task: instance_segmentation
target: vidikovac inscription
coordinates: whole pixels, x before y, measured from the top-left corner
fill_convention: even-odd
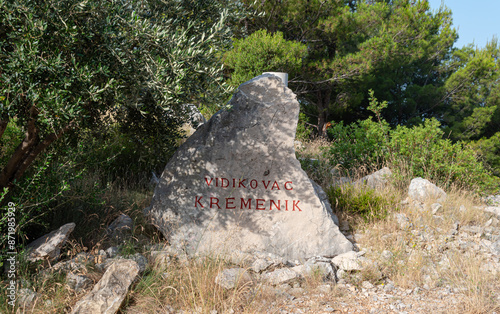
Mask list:
[[[300,200],[253,198],[245,198],[227,197],[223,198],[213,196],[195,195],[195,208],[209,208],[235,210],[235,209],[262,210],[295,211],[300,212],[302,211],[299,206]],[[225,189],[242,189],[253,190],[260,189],[273,191],[277,191],[283,189],[289,191],[293,190],[293,181],[278,182],[277,180],[266,180],[226,178],[219,178],[205,177],[204,182],[207,187]]]

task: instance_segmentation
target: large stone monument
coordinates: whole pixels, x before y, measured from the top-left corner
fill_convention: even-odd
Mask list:
[[[250,252],[255,250],[273,253],[288,259],[306,259],[313,256],[333,256],[352,250],[352,245],[339,231],[329,204],[320,199],[313,183],[302,169],[295,156],[294,141],[299,111],[299,104],[294,93],[284,85],[278,77],[267,73],[240,85],[230,102],[230,109],[220,111],[194,133],[177,151],[167,165],[156,188],[150,209],[146,213],[174,248],[186,250],[188,254],[212,254],[229,253],[235,250]]]

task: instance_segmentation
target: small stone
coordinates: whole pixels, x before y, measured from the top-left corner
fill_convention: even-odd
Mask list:
[[[385,167],[381,169],[356,181],[355,184],[360,185],[365,185],[373,189],[381,189],[385,187],[388,183],[388,182],[392,175],[392,171],[389,168]]]
[[[392,291],[396,288],[395,287],[393,284],[389,283],[385,285],[383,289],[388,292],[391,291]]]
[[[433,203],[431,206],[432,214],[435,215],[438,211],[442,209],[443,206],[439,203]]]
[[[394,254],[391,252],[387,250],[385,250],[381,253],[381,257],[385,259],[386,260],[391,260],[389,259],[393,258]]]
[[[316,288],[318,291],[327,294],[325,293],[330,293],[332,290],[332,286],[328,284],[324,284],[326,285],[320,285],[316,287],[318,288]]]
[[[273,264],[272,262],[265,259],[259,258],[252,263],[251,268],[255,273],[259,273],[266,270],[268,268]]]
[[[17,298],[17,302],[20,308],[27,310],[31,309],[34,305],[35,302],[38,297],[38,294],[34,291],[30,289],[26,288],[21,288],[18,293]]]
[[[87,295],[77,302],[71,313],[76,314],[82,314],[91,313],[96,314],[103,313],[116,313],[126,296],[129,287],[138,275],[139,273],[139,267],[135,261],[131,260],[121,259],[122,260],[117,260],[110,266],[108,268],[102,278]]]
[[[397,214],[395,215],[398,222],[399,226],[401,230],[407,230],[413,227],[413,225],[410,221],[410,220],[406,215],[397,213],[399,214]]]
[[[338,269],[340,270],[337,270],[336,275],[338,279],[338,283],[343,283],[345,282],[345,278],[347,278],[348,274],[349,273],[342,269]]]
[[[133,221],[128,215],[122,213],[108,226],[107,230],[107,235],[113,239],[118,241],[122,241],[128,236],[130,236],[134,226]]]
[[[360,270],[362,270],[361,258],[358,254],[357,252],[351,251],[350,252],[344,253],[337,256],[332,259],[332,263],[340,269],[347,271]]]
[[[362,287],[363,288],[369,290],[369,289],[373,289],[374,287],[374,285],[368,281],[363,281],[361,285]]]
[[[252,279],[245,269],[241,268],[232,268],[230,269],[225,269],[219,273],[216,277],[215,282],[220,286],[226,289],[231,289],[235,287],[240,284],[243,284],[252,280]]]
[[[108,258],[113,258],[117,256],[119,252],[119,248],[115,246],[112,246],[105,250],[106,254]]]
[[[66,280],[68,284],[69,287],[73,290],[78,293],[82,291],[88,287],[92,284],[92,280],[91,280],[87,277],[82,275],[78,275],[71,272],[67,274]]]
[[[27,245],[27,259],[32,262],[46,259],[50,261],[57,260],[60,254],[60,249],[66,242],[69,236],[74,229],[76,225],[75,223],[69,223],[62,226],[58,229],[51,232],[39,238]]]
[[[298,273],[290,269],[286,268],[281,268],[283,269],[277,269],[271,272],[263,274],[261,278],[262,278],[262,280],[266,281],[270,284],[274,285],[283,284],[291,281],[299,277]]]

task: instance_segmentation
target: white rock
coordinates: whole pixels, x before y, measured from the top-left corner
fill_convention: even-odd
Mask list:
[[[264,281],[272,285],[276,285],[288,283],[289,282],[300,277],[298,273],[291,269],[287,268],[280,268],[282,269],[277,269],[271,272],[263,274],[261,278]]]
[[[155,190],[151,206],[146,213],[174,247],[184,250],[190,254],[230,254],[233,250],[246,251],[260,250],[273,253],[288,260],[303,260],[316,255],[333,256],[352,250],[352,245],[340,232],[335,222],[335,215],[322,199],[317,189],[304,172],[295,156],[294,141],[298,118],[299,106],[296,95],[273,75],[262,75],[241,85],[230,102],[232,109],[220,111],[198,129],[176,152],[167,165]]]
[[[411,199],[424,203],[431,201],[436,201],[439,203],[443,203],[446,199],[446,194],[443,190],[427,180],[422,178],[415,178],[410,182],[409,190],[408,194]]]
[[[319,275],[323,278],[334,278],[335,271],[334,271],[332,266],[328,263],[324,262],[319,262],[315,263],[307,263],[303,265],[299,265],[291,268],[292,270],[296,272],[300,275],[306,277],[306,276]]]
[[[85,314],[90,313],[94,314],[105,313],[116,313],[126,296],[128,291],[129,287],[138,275],[139,273],[139,267],[135,261],[131,260],[121,259],[122,260],[117,260],[110,266],[108,268],[101,279],[87,295],[77,302],[72,312],[72,313]]]
[[[413,227],[413,223],[411,223],[410,219],[404,214],[397,213],[395,216],[398,222],[399,226],[401,230],[405,230],[409,229]]]
[[[353,251],[351,251],[339,255],[333,258],[332,261],[333,264],[340,269],[345,271],[349,271],[362,270],[363,268],[362,261],[362,257],[360,257],[358,253]]]
[[[384,258],[386,260],[391,260],[389,259],[393,258],[394,254],[391,252],[387,250],[384,250],[381,254],[382,258]]]
[[[439,203],[433,203],[431,206],[432,214],[435,215],[438,211],[442,209],[443,206]]]
[[[252,280],[252,279],[245,269],[241,268],[232,268],[230,269],[225,269],[218,273],[215,280],[216,284],[226,289],[231,289],[237,286],[237,285],[241,285],[246,283]]]
[[[492,213],[500,218],[500,207],[494,206],[489,206],[484,209],[487,213],[488,212]]]
[[[373,189],[378,189],[383,188],[387,185],[388,181],[392,175],[392,171],[387,167],[385,167],[381,169],[356,181],[355,184],[363,184]]]
[[[28,244],[27,249],[27,259],[32,262],[46,259],[52,261],[58,259],[60,253],[60,249],[66,242],[69,236],[76,226],[75,223],[68,223],[55,230],[48,234],[43,236]]]
[[[270,267],[273,263],[272,262],[265,259],[260,258],[258,259],[257,259],[252,263],[251,268],[255,273],[259,273],[265,270]]]
[[[374,287],[375,286],[368,281],[363,281],[361,285],[363,287],[361,288],[368,289],[373,289]]]

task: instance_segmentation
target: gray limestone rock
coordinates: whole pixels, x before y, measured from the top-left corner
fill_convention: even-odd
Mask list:
[[[324,279],[335,279],[335,271],[332,266],[329,262],[317,262],[315,263],[306,263],[303,265],[299,265],[292,268],[292,270],[304,277],[309,276],[319,275]]]
[[[287,283],[296,279],[300,277],[300,274],[293,270],[288,268],[281,268],[275,270],[271,272],[266,273],[261,276],[261,279],[266,282],[272,285],[278,285]]]
[[[136,253],[136,254],[123,257],[124,256],[118,256],[115,258],[105,259],[102,263],[96,264],[96,268],[99,270],[103,271],[107,271],[108,268],[118,261],[125,260],[131,260],[136,262],[139,268],[139,273],[141,274],[146,270],[148,263],[148,259],[144,256],[139,253]]]
[[[18,293],[17,302],[19,308],[23,310],[23,313],[27,312],[31,312],[32,309],[39,296],[36,292],[30,289],[26,288],[21,288]]]
[[[443,203],[446,199],[446,194],[443,190],[427,180],[422,178],[413,178],[410,184],[408,194],[411,199],[424,203],[431,201],[436,201],[439,203]]]
[[[92,281],[87,276],[75,274],[71,272],[67,274],[66,281],[69,287],[77,293],[82,291],[91,285]]]
[[[118,240],[122,240],[128,235],[130,235],[133,229],[134,223],[133,225],[133,220],[127,215],[122,213],[108,226],[107,231],[108,236],[109,236],[113,239]]]
[[[259,273],[266,270],[267,269],[274,264],[270,261],[262,258],[258,258],[252,263],[251,268],[255,273]]]
[[[226,289],[231,289],[237,286],[237,285],[241,285],[246,283],[252,281],[252,279],[245,269],[241,268],[232,268],[230,269],[225,269],[218,273],[215,279],[216,284]]]
[[[138,275],[139,273],[139,266],[135,261],[131,260],[122,259],[120,260],[115,260],[113,264],[109,266],[103,276],[90,292],[77,302],[72,312],[73,313],[85,314],[90,313],[96,314],[101,313],[116,313],[126,296],[128,291],[129,287]]]
[[[258,250],[273,253],[288,260],[304,260],[314,255],[333,256],[352,250],[352,245],[340,232],[335,223],[336,219],[330,208],[325,204],[295,157],[294,142],[299,110],[299,104],[294,93],[284,86],[280,79],[272,75],[262,75],[242,84],[230,102],[231,109],[220,111],[194,133],[177,151],[168,163],[156,188],[151,205],[146,213],[173,246],[190,254],[228,254],[236,250],[250,252]]]
[[[52,261],[58,259],[60,253],[60,249],[66,242],[69,236],[76,226],[75,223],[68,223],[55,230],[48,234],[43,236],[28,244],[27,248],[28,252],[27,259],[32,262],[46,259]]]
[[[355,184],[364,184],[369,187],[373,189],[384,188],[387,184],[389,179],[392,175],[392,174],[391,170],[387,167],[385,167],[381,169],[356,181]]]
[[[332,263],[340,270],[347,271],[351,271],[362,270],[363,268],[363,262],[367,260],[363,257],[362,257],[360,252],[358,252],[351,251],[339,255],[335,257],[332,259]]]
[[[489,206],[484,209],[487,212],[489,212],[497,216],[498,217],[500,217],[500,207],[493,206]]]
[[[401,230],[405,230],[409,229],[413,227],[413,222],[412,224],[410,220],[405,214],[401,214],[397,213],[399,214],[395,214],[395,216],[398,222],[399,226]]]
[[[441,210],[443,206],[439,203],[433,203],[431,206],[432,214],[434,215],[439,211]]]

